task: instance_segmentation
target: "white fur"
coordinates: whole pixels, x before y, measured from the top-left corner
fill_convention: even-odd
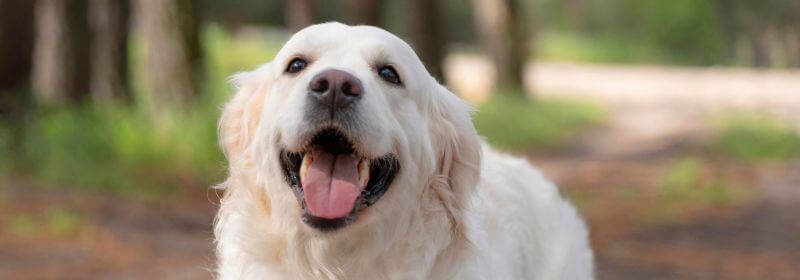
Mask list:
[[[328,23],[306,28],[293,36],[272,61],[251,72],[236,75],[234,79],[238,92],[225,107],[219,129],[221,145],[229,161],[230,177],[220,186],[225,192],[215,226],[219,260],[218,275],[220,279],[593,279],[593,262],[585,225],[572,206],[560,197],[557,189],[526,161],[498,153],[482,143],[470,120],[471,107],[432,79],[409,46],[395,36],[378,28]],[[349,136],[363,155],[378,156],[393,152],[401,163],[400,171],[386,194],[374,205],[361,212],[355,223],[333,232],[320,232],[303,224],[300,218],[300,205],[282,176],[277,155],[280,148],[299,149],[312,133],[302,115],[308,81],[317,73],[330,68],[342,69],[358,77],[364,85],[364,94],[358,105],[359,127]],[[394,64],[404,82],[402,87],[390,85],[375,75],[375,62]],[[283,74],[287,64],[296,55],[306,56],[312,63],[298,75]]]

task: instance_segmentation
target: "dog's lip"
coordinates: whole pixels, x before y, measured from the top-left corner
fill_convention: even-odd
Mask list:
[[[311,137],[304,149],[294,152],[287,149],[280,149],[279,159],[286,182],[293,191],[301,207],[301,218],[302,222],[314,228],[324,231],[329,231],[338,229],[353,223],[356,221],[358,213],[376,203],[387,191],[399,169],[400,163],[392,152],[376,158],[367,158],[360,155],[346,135],[334,129],[333,131],[321,130]],[[325,133],[334,133],[336,137],[342,137],[351,144],[351,149],[339,147],[332,148],[342,148],[346,152],[351,153],[356,156],[368,160],[370,169],[368,180],[355,202],[352,211],[347,216],[335,219],[327,219],[313,216],[307,209],[300,177],[300,170],[303,158],[315,145],[315,139],[320,139],[319,135]],[[333,141],[341,141],[341,139],[333,139]]]

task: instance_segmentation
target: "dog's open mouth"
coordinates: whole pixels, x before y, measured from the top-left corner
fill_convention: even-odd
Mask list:
[[[377,202],[388,189],[399,168],[399,163],[396,157],[390,154],[377,158],[368,158],[361,156],[347,137],[337,129],[325,129],[315,135],[303,151],[299,152],[282,151],[280,158],[286,180],[297,196],[302,208],[302,221],[310,226],[322,230],[334,230],[353,223],[356,219],[358,212]]]

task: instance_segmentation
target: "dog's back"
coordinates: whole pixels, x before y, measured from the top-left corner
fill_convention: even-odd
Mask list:
[[[498,153],[484,144],[480,183],[471,205],[478,221],[476,236],[482,261],[490,266],[490,271],[510,274],[508,275],[494,275],[493,279],[593,279],[593,257],[588,240],[588,230],[572,205],[561,197],[557,188],[525,160]]]

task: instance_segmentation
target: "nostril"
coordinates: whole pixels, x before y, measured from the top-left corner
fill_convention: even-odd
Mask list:
[[[329,84],[328,80],[324,78],[319,78],[321,79],[317,79],[312,82],[310,87],[311,91],[318,93],[322,93],[326,92],[329,88]]]
[[[346,82],[343,83],[341,87],[342,92],[347,95],[352,95],[352,87],[351,83],[346,81]]]
[[[351,81],[346,81],[342,84],[341,88],[342,92],[343,93],[350,96],[356,96],[361,95],[362,91],[360,85]]]

